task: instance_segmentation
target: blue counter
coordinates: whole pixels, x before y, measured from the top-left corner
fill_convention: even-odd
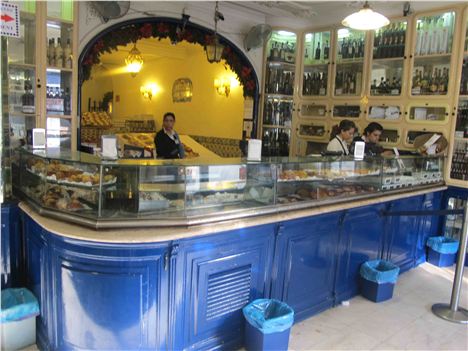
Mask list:
[[[38,319],[38,343],[41,349],[125,350],[234,349],[243,345],[243,319],[241,308],[251,300],[263,297],[280,299],[286,302],[296,311],[296,323],[358,294],[358,277],[360,264],[369,259],[386,258],[398,264],[404,272],[425,261],[424,244],[428,236],[437,235],[440,227],[439,217],[384,217],[381,212],[388,210],[440,209],[443,191],[426,191],[402,198],[385,199],[363,206],[350,204],[343,210],[324,211],[319,214],[243,227],[232,225],[233,230],[221,230],[226,224],[211,228],[211,234],[179,237],[174,228],[174,239],[162,240],[154,229],[154,239],[143,242],[117,242],[79,239],[51,231],[52,219],[44,219],[27,211],[22,212],[27,287],[31,289],[40,301],[41,315]],[[117,235],[109,231],[101,235]],[[134,234],[127,229],[129,239]]]

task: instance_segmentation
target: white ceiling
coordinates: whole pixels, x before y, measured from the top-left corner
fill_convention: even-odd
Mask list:
[[[266,16],[266,22],[272,25],[285,26],[291,28],[318,28],[338,24],[348,15],[360,9],[363,5],[365,1],[331,1],[228,1],[224,2],[225,6],[233,7]],[[403,5],[406,1],[370,1],[370,7],[388,17],[401,17],[403,14]],[[411,7],[414,12],[420,12],[438,8],[462,4],[466,4],[468,1],[410,1]],[[223,4],[222,2],[219,7],[222,11]]]

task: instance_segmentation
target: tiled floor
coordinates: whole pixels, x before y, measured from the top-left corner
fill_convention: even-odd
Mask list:
[[[294,326],[291,332],[290,345],[290,350],[468,350],[468,326],[449,322],[441,319],[432,314],[431,307],[433,303],[448,303],[450,300],[452,283],[454,274],[453,269],[442,269],[426,263],[400,276],[391,300],[380,303],[373,303],[361,297],[356,297],[349,301],[349,306],[342,305],[324,312]],[[468,268],[464,276],[460,305],[468,309]]]
[[[426,263],[400,276],[392,300],[376,304],[361,297],[356,297],[349,301],[349,306],[341,306],[328,310],[293,327],[290,340],[290,350],[464,350],[468,350],[468,325],[461,325],[445,321],[432,314],[431,307],[433,303],[448,303],[450,299],[453,278],[454,274],[453,269],[442,269]],[[468,309],[468,268],[465,272],[460,305]],[[33,346],[23,350],[36,351],[37,347]]]

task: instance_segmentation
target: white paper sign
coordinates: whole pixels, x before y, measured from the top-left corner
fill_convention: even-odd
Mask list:
[[[262,141],[258,139],[250,139],[248,143],[248,153],[247,158],[248,160],[261,161],[261,157]]]
[[[18,5],[2,2],[1,3],[1,12],[0,31],[2,36],[19,37],[20,35],[19,31],[20,23]]]

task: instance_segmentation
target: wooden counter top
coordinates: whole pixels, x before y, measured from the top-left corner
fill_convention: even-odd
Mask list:
[[[411,197],[446,190],[447,186],[437,186],[435,187],[389,195],[383,195],[379,197],[321,206],[305,209],[246,218],[226,221],[213,224],[195,225],[188,227],[137,228],[135,229],[104,229],[96,230],[46,217],[40,215],[25,202],[20,202],[19,207],[35,221],[45,229],[50,232],[60,236],[80,240],[108,243],[125,243],[129,244],[150,243],[177,240],[216,233],[260,225],[285,221],[369,205]]]

